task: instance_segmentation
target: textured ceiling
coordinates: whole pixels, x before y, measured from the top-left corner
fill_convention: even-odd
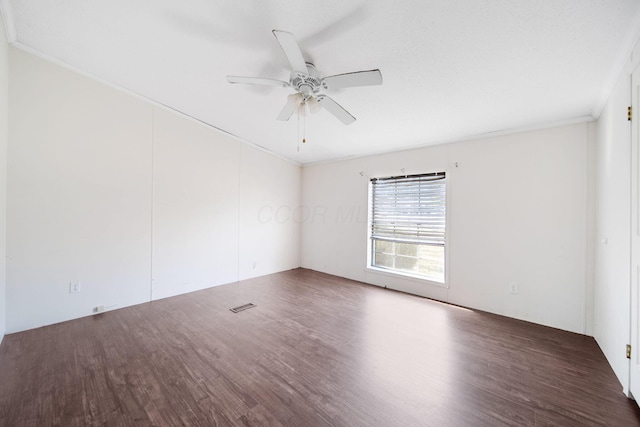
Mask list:
[[[170,107],[301,164],[395,150],[462,139],[495,132],[597,117],[639,30],[640,4],[637,0],[422,0],[418,1],[358,0],[298,1],[236,0],[93,0],[0,0],[12,43]],[[257,76],[288,80],[288,63],[270,30],[279,29],[294,33],[305,57],[325,75],[378,68],[382,71],[384,85],[344,89],[327,93],[358,119],[347,127],[323,110],[305,119],[307,144],[298,144],[299,127],[296,115],[288,123],[275,120],[292,89],[228,84],[226,75]]]

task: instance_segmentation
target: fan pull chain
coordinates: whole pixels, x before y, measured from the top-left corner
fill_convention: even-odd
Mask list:
[[[300,149],[300,113],[299,108],[298,106],[297,113],[297,150],[299,153]]]
[[[306,114],[304,114],[303,117],[303,135],[302,142],[305,143],[306,143]],[[304,106],[303,104],[303,108],[306,108],[305,104]]]

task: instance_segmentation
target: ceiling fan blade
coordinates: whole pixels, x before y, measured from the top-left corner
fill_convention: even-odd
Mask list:
[[[254,84],[252,85],[265,85],[285,87],[289,87],[290,85],[289,83],[281,80],[265,78],[253,77],[231,76],[227,76],[228,83]]]
[[[361,71],[328,76],[323,79],[323,86],[327,89],[337,89],[361,86],[378,85],[382,84],[382,76],[379,69],[375,69],[375,70]]]
[[[302,98],[301,94],[293,94],[288,96],[287,102],[277,117],[277,120],[284,121],[288,121],[290,118],[300,105]]]
[[[277,30],[272,30],[290,64],[293,71],[308,74],[307,66],[299,46],[294,37],[293,34],[285,31]]]
[[[346,125],[353,123],[356,119],[350,113],[337,103],[331,98],[325,95],[317,95],[317,100],[320,105]]]

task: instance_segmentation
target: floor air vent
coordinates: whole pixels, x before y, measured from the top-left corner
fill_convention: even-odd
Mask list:
[[[234,308],[231,308],[230,311],[237,313],[241,311],[246,310],[251,308],[256,307],[256,305],[252,303],[248,303]]]

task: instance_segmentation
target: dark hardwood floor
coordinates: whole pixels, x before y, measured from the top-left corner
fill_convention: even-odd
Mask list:
[[[629,426],[640,425],[640,412],[634,402],[627,399],[594,339],[507,318],[448,305],[307,270],[300,269],[202,291],[6,336],[0,348],[0,426],[13,426],[252,425],[329,426]],[[250,302],[258,306],[235,314],[228,309]]]

